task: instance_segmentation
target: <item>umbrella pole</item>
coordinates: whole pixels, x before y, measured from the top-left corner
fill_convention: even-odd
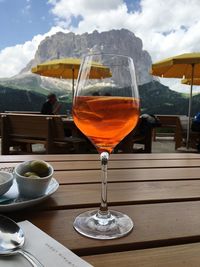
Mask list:
[[[192,98],[193,83],[194,73],[194,66],[196,65],[192,64],[192,71],[191,80],[190,93],[189,102],[188,117],[187,133],[186,146],[187,149],[189,149],[189,140],[190,136],[191,120],[191,114]]]
[[[74,96],[74,66],[72,69],[72,100]]]

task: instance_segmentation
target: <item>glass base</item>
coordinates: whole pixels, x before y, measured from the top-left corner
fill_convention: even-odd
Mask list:
[[[114,239],[122,237],[126,235],[133,229],[134,225],[133,221],[126,215],[120,212],[112,210],[109,210],[108,214],[104,214],[98,210],[90,210],[92,211],[87,211],[83,213],[76,217],[76,218],[73,225],[76,231],[85,236],[88,237],[95,239],[100,239],[105,240]]]

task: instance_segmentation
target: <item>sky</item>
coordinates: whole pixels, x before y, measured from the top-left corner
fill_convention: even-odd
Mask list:
[[[153,62],[172,56],[188,52],[200,52],[200,4],[199,0],[128,0],[27,0],[0,0],[0,78],[11,77],[19,73],[34,56],[40,42],[47,36],[54,34],[59,31],[68,32],[70,31],[81,34],[85,32],[92,33],[95,29],[100,32],[115,29],[125,28],[131,31],[143,41],[143,49],[148,51],[151,57]],[[184,85],[180,85],[180,80],[174,79],[161,79],[161,82],[170,86],[170,88],[178,91],[183,89],[189,92],[189,87]]]

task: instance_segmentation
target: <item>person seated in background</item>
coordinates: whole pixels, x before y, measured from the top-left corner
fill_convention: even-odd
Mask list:
[[[52,93],[47,96],[47,100],[42,106],[41,113],[45,115],[55,115],[59,114],[60,108],[61,108],[61,104],[57,101],[57,98],[55,94]],[[65,136],[69,137],[72,136],[72,132],[71,129],[67,128],[65,124],[64,123],[64,128]]]
[[[47,100],[42,106],[41,112],[42,114],[53,115],[59,114],[60,108],[61,108],[61,104],[57,101],[57,98],[55,94],[52,93],[47,96]]]

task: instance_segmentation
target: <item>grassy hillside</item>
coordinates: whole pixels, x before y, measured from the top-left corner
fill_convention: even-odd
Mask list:
[[[156,81],[143,85],[139,87],[139,91],[141,100],[141,109],[142,113],[157,114],[172,114],[187,115],[188,111],[188,99],[185,94],[178,93],[169,89],[168,87],[163,85]],[[197,106],[199,105],[196,105],[197,100],[195,99],[199,96],[196,95],[193,99],[193,108],[192,110],[194,114],[197,112]]]
[[[11,111],[40,111],[41,109],[42,104],[46,101],[46,96],[43,95],[36,92],[29,91],[25,90],[14,89],[6,87],[0,85],[0,112]],[[62,106],[61,113],[65,114],[67,109],[69,109],[69,104],[65,103],[67,102],[62,102]]]
[[[14,89],[1,86],[0,87],[0,112],[2,112],[10,110],[16,110],[23,111],[21,110],[32,111],[39,111],[41,107],[42,104],[45,100],[46,99],[44,95],[29,91],[23,90]]]
[[[156,114],[173,114],[188,115],[188,98],[184,95],[171,90],[167,87],[155,81],[141,86],[140,85],[139,90],[141,102],[141,113]],[[15,89],[1,85],[0,86],[0,112],[7,110],[16,110],[23,111],[21,110],[32,111],[40,111],[42,103],[46,100],[46,94],[42,94],[40,90],[36,90],[32,90],[26,83],[27,90]],[[55,90],[50,90],[47,92],[55,92],[57,96],[66,94],[66,97],[61,98],[63,103],[62,114],[66,113],[66,110],[70,108],[71,99],[70,90],[60,90],[59,93],[55,87]],[[194,95],[192,103],[192,113],[193,115],[200,111],[200,95]],[[35,85],[37,86],[37,82]]]

